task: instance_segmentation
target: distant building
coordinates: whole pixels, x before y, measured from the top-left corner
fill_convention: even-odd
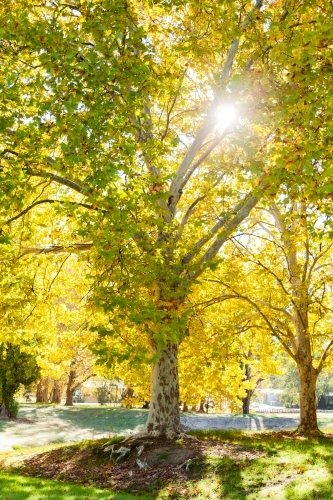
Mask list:
[[[106,393],[108,397],[108,401],[111,405],[113,403],[115,404],[120,403],[124,392],[126,388],[125,384],[119,380],[110,380],[94,377],[85,382],[74,390],[74,403],[98,403],[98,389],[104,388]]]

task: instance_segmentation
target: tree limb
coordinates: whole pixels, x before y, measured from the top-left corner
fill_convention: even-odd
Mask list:
[[[320,361],[316,370],[318,374],[321,372],[323,365],[326,359],[333,344],[333,340],[331,340],[328,345],[325,349],[321,357]]]
[[[70,179],[61,177],[55,174],[49,173],[51,172],[36,171],[32,169],[30,168],[32,167],[27,167],[24,170],[29,176],[33,176],[38,177],[47,178],[59,184],[64,185],[70,188],[79,193],[82,193],[84,188],[77,182]]]
[[[42,248],[26,247],[21,247],[21,253],[20,257],[30,254],[41,255],[39,254],[60,253],[68,252],[72,253],[89,250],[93,247],[93,243],[75,243],[77,244],[63,245],[54,245]]]
[[[170,204],[170,209],[173,214],[181,195],[181,186],[184,181],[184,178],[195,157],[199,151],[205,139],[214,128],[216,123],[215,116],[216,110],[222,95],[222,90],[216,94],[208,110],[206,117],[189,149],[185,155],[177,171],[176,176],[170,187],[170,197],[172,197],[172,201]],[[222,85],[224,84],[229,76],[235,55],[237,51],[239,43],[238,39],[234,39],[230,47],[225,64],[222,70]]]
[[[49,199],[45,199],[43,200],[39,200],[35,202],[26,208],[18,214],[5,222],[2,226],[8,225],[12,222],[23,216],[33,208],[38,205],[45,203],[51,203],[49,204],[58,203],[68,203],[72,205],[79,206],[81,206],[88,209],[95,210],[99,210],[95,207],[84,203],[80,203],[69,201],[55,200]]]

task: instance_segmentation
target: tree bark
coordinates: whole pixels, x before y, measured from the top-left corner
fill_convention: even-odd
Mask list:
[[[0,418],[9,418],[9,412],[7,408],[6,407],[5,402],[2,402],[1,406],[0,404]]]
[[[188,406],[186,402],[183,402],[183,406],[182,411],[184,412],[188,412],[189,410]]]
[[[201,400],[200,403],[198,413],[205,413],[205,410],[204,405],[205,401],[203,400]]]
[[[250,406],[251,398],[253,394],[254,391],[252,390],[246,389],[246,395],[242,400],[242,410],[243,414],[249,414],[250,412]]]
[[[298,429],[298,432],[305,435],[315,435],[320,433],[317,422],[316,393],[316,383],[318,374],[314,368],[313,369],[312,362],[309,366],[305,365],[298,365],[298,370],[300,382],[300,421]]]
[[[54,383],[51,402],[54,403],[59,404],[61,403],[62,389],[61,385],[59,380],[55,380]]]
[[[66,399],[65,406],[73,406],[73,397],[74,391],[76,387],[73,387],[74,379],[75,381],[76,374],[74,370],[70,370],[67,386],[66,391]]]
[[[41,379],[39,383],[37,384],[36,395],[36,402],[39,403],[47,403],[49,402],[48,385],[48,377],[44,377],[46,378]]]
[[[152,436],[163,436],[169,438],[173,438],[181,433],[181,429],[179,409],[179,388],[177,359],[178,355],[178,345],[174,344],[168,343],[162,351],[158,360],[152,367],[151,382],[151,394],[150,405],[146,427],[147,433]]]

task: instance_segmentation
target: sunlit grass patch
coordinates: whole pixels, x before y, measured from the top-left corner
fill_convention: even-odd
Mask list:
[[[8,498],[8,500],[57,500],[66,498],[66,500],[133,500],[138,498],[135,494],[114,492],[108,490],[102,490],[91,487],[82,486],[42,479],[32,478],[14,474],[0,473],[0,499]],[[152,496],[143,495],[139,496],[141,500],[152,500]]]
[[[173,485],[161,490],[158,498],[193,500],[213,500],[217,499],[240,500],[262,500],[266,499],[283,500],[333,500],[333,458],[331,454],[333,440],[324,436],[316,439],[299,439],[291,437],[283,437],[277,433],[260,433],[252,434],[247,432],[233,431],[215,431],[192,432],[198,439],[220,441],[231,444],[236,444],[245,449],[261,450],[265,455],[253,460],[236,461],[225,458],[207,456],[205,462],[200,465],[204,470],[201,479],[183,487]]]

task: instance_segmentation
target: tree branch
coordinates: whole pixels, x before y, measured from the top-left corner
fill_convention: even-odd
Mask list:
[[[293,318],[291,314],[285,309],[281,307],[275,306],[263,300],[257,298],[253,299],[255,300],[261,304],[266,306],[276,311],[277,311],[281,312],[287,316],[287,318],[291,320],[291,322]]]
[[[35,202],[26,208],[18,214],[5,222],[2,226],[8,225],[12,222],[23,216],[33,208],[38,205],[45,203],[51,203],[49,204],[58,203],[68,203],[72,205],[79,206],[81,206],[88,209],[95,210],[99,210],[95,207],[84,203],[80,203],[69,201],[56,200],[48,199],[43,199],[45,200],[40,200]]]
[[[182,191],[191,177],[192,175],[195,171],[203,162],[217,146],[230,132],[230,128],[227,128],[227,129],[214,140],[213,140],[211,144],[201,156],[192,166],[188,171],[184,177],[184,178],[180,184],[180,188],[178,188]],[[180,195],[182,194],[181,192]]]
[[[187,209],[185,214],[182,219],[180,224],[181,228],[184,228],[192,214],[193,214],[197,205],[208,196],[208,193],[205,194],[197,198]],[[217,186],[225,175],[225,173],[223,173],[214,183],[209,190],[209,192]]]
[[[326,348],[323,353],[321,357],[320,361],[316,370],[318,374],[321,372],[323,365],[326,359],[333,344],[333,340],[331,340]]]
[[[188,170],[206,138],[213,129],[216,123],[215,116],[216,110],[222,95],[223,91],[219,91],[215,96],[208,110],[207,115],[196,136],[193,142],[182,161],[177,171],[176,176],[170,187],[170,196],[172,200],[170,207],[171,212],[174,213],[178,202],[182,193],[181,192],[181,186],[184,181],[184,177],[188,171]],[[238,39],[234,39],[230,47],[225,64],[222,70],[221,81],[221,87],[225,83],[230,73],[234,58],[238,48],[239,43]]]
[[[41,254],[58,253],[62,253],[67,252],[72,253],[89,250],[93,247],[93,243],[75,243],[77,244],[63,245],[55,245],[42,248],[22,247],[20,257],[30,254],[40,255]]]
[[[207,300],[207,306],[219,302],[230,299],[239,299],[244,300],[250,303],[263,319],[267,325],[273,336],[277,338],[283,347],[295,361],[295,356],[291,350],[285,342],[281,338],[277,331],[271,323],[267,317],[261,310],[259,306],[252,300],[248,297],[242,295],[233,290],[232,289],[233,294],[223,295],[219,297],[211,299],[209,305]]]
[[[23,170],[30,176],[34,176],[38,177],[47,178],[59,184],[64,185],[70,188],[79,193],[82,193],[84,188],[78,183],[77,182],[70,179],[64,178],[57,175],[49,172],[37,171],[32,170],[31,167],[27,167]]]

